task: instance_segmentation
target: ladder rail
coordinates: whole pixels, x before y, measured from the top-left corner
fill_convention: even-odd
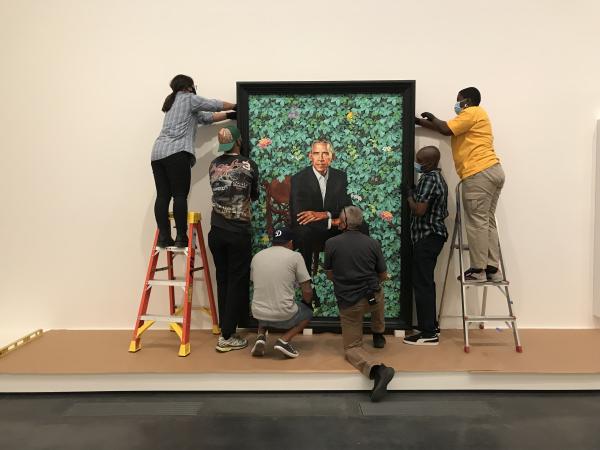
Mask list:
[[[147,271],[142,294],[129,351],[133,353],[141,349],[140,339],[142,334],[156,322],[166,322],[172,330],[176,332],[180,342],[179,351],[179,356],[187,356],[190,352],[190,329],[194,281],[204,281],[209,302],[208,308],[203,307],[199,309],[209,314],[213,323],[213,333],[220,333],[217,321],[216,311],[207,255],[202,230],[200,213],[190,212],[188,216],[188,245],[184,248],[171,247],[161,248],[157,247],[159,231],[155,232]],[[153,286],[167,286],[169,293],[169,315],[159,315],[147,313]],[[175,277],[173,260],[179,254],[186,256],[185,267],[185,276],[181,278]],[[175,301],[175,287],[184,289],[183,299],[179,307]],[[160,252],[165,252],[167,262],[165,267],[157,268]],[[198,267],[195,266],[196,248],[202,257],[202,265]],[[156,273],[163,270],[167,271],[167,279],[155,279]],[[204,272],[202,278],[194,278],[194,273],[201,270]],[[169,218],[173,219],[171,213]]]
[[[466,281],[464,277],[465,268],[463,252],[468,250],[468,246],[464,246],[463,231],[462,194],[462,179],[455,188],[456,200],[456,213],[448,259],[445,273],[441,299],[437,318],[439,323],[444,316],[443,314],[446,303],[448,276],[453,252],[457,252],[456,258],[459,271],[458,279],[460,286],[464,347],[466,353],[470,352],[469,331],[469,324],[479,322],[479,327],[483,329],[485,321],[504,321],[512,331],[517,353],[523,351],[519,336],[515,316],[512,308],[513,304],[510,296],[509,287],[501,246],[499,225],[496,216],[494,220],[498,237],[499,259],[499,265],[503,278],[502,282],[485,282],[479,283]],[[505,298],[507,303],[508,315],[486,315],[488,296],[488,289],[490,285],[498,288]],[[467,315],[467,298],[466,291],[467,287],[483,287],[482,303],[479,316]]]
[[[468,352],[469,344],[468,324],[465,320],[466,314],[467,312],[465,284],[464,275],[464,268],[463,241],[462,219],[461,210],[461,189],[462,179],[457,185],[455,190],[456,200],[456,225],[458,241],[458,247],[457,251],[459,263],[459,275],[461,282],[461,302],[463,330],[464,346],[465,351]]]

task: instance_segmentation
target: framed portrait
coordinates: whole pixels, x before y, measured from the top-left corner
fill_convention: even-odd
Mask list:
[[[332,282],[328,280],[323,268],[325,239],[341,232],[332,224],[346,205],[356,205],[363,211],[366,232],[380,243],[390,279],[384,283],[386,328],[391,329],[410,328],[412,320],[410,213],[401,192],[401,184],[413,185],[415,81],[329,81],[323,82],[237,82],[238,124],[243,140],[243,153],[255,161],[260,171],[260,197],[252,206],[253,254],[270,245],[273,229],[285,224],[294,232],[294,248],[302,254],[313,281],[315,298],[314,318],[310,326],[318,330],[339,330],[339,315]],[[307,210],[325,211],[329,213],[308,226],[299,225],[298,214]]]

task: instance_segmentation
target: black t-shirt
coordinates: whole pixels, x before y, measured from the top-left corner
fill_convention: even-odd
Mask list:
[[[212,204],[211,225],[229,231],[241,233],[249,233],[251,226],[250,222],[251,216],[251,201],[258,199],[258,188],[259,174],[257,165],[247,157],[234,154],[225,154],[218,157],[211,162],[209,170],[210,183],[212,191]]]
[[[340,235],[329,239],[325,245],[325,270],[332,270],[335,294],[340,308],[351,306],[379,288],[379,274],[387,271],[380,244],[372,238],[358,231],[346,231]]]

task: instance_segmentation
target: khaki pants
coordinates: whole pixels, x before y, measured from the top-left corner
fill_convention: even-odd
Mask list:
[[[495,212],[499,196],[505,181],[505,175],[500,163],[495,165],[463,180],[462,197],[464,208],[466,229],[470,255],[470,267],[478,269],[485,269],[487,265],[499,267],[499,247],[495,216]]]
[[[384,293],[382,288],[375,296],[377,303],[374,305],[369,305],[366,298],[347,308],[339,309],[342,332],[342,336],[346,359],[367,377],[369,377],[372,367],[382,363],[363,348],[363,318],[365,314],[371,312],[371,328],[373,333],[383,333],[385,329],[384,312]]]

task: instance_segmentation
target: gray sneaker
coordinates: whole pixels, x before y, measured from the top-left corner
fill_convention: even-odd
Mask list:
[[[258,335],[255,343],[251,351],[252,356],[258,357],[260,356],[264,356],[265,352],[266,342],[266,334],[261,334],[259,335]]]
[[[274,348],[290,358],[295,358],[299,356],[299,352],[290,344],[292,343],[286,343],[280,339],[278,339],[274,347]]]
[[[504,277],[502,273],[499,269],[496,269],[494,273],[490,271],[492,270],[486,269],[486,273],[487,281],[494,282],[499,282],[504,281]]]
[[[469,268],[468,270],[464,272],[464,275],[465,283],[477,283],[486,282],[487,280],[486,272],[483,269],[479,272],[474,272],[472,268]],[[460,276],[456,278],[460,281],[461,280]]]
[[[237,350],[245,348],[248,344],[247,340],[235,334],[230,336],[230,338],[226,339],[222,336],[219,337],[217,345],[216,350],[220,352],[228,352],[232,350]]]

